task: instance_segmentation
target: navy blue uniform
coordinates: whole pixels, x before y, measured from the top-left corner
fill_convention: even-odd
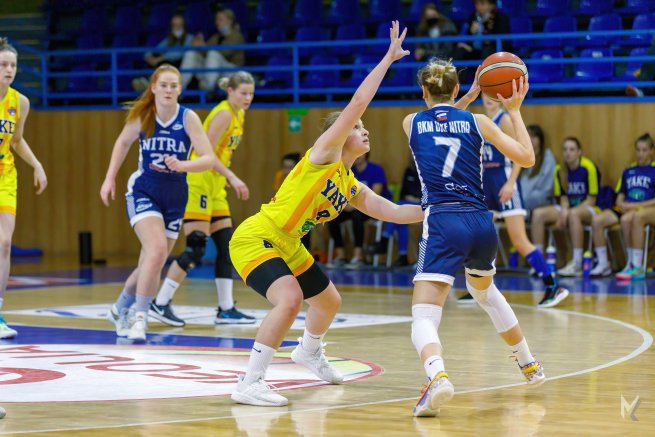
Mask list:
[[[172,171],[167,168],[164,159],[165,155],[176,156],[178,160],[188,160],[192,148],[191,141],[187,133],[184,121],[187,109],[179,104],[176,114],[170,121],[165,123],[156,117],[154,135],[146,139],[142,131],[139,141],[139,160],[138,169],[130,176],[126,198],[127,213],[132,226],[142,219],[147,217],[154,216],[162,218],[165,223],[167,238],[172,239],[177,239],[184,215],[188,194],[186,174]]]
[[[423,280],[444,282],[452,285],[456,272],[464,265],[468,273],[486,276],[495,274],[494,262],[497,249],[497,237],[492,220],[492,216],[485,203],[482,185],[482,156],[484,140],[473,114],[446,104],[439,104],[428,110],[415,114],[411,122],[409,144],[415,160],[421,184],[422,204],[425,214],[416,275],[414,281]]]
[[[499,212],[499,217],[504,217],[514,215],[527,215],[525,208],[524,210],[520,184],[518,180],[514,185],[513,196],[507,202],[501,203],[499,193],[502,188],[506,183],[512,171],[513,165],[512,161],[503,155],[494,145],[485,140],[483,155],[483,185],[486,204],[489,210],[495,211]],[[491,120],[499,126],[505,113],[501,109]]]
[[[634,162],[631,166],[624,170],[622,177],[618,182],[616,188],[616,193],[623,193],[627,202],[643,202],[655,198],[655,162],[644,166],[639,166]]]

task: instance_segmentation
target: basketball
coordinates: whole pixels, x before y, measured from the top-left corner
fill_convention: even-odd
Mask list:
[[[506,98],[512,97],[512,80],[517,79],[528,74],[526,64],[517,56],[508,52],[497,52],[487,57],[482,64],[482,68],[478,77],[478,81],[482,92],[492,99],[497,101],[497,93]]]

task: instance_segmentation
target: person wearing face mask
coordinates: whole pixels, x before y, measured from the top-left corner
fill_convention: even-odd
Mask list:
[[[184,55],[181,65],[181,69],[205,68],[215,70],[243,66],[245,62],[243,50],[225,49],[227,50],[187,51]],[[235,45],[244,44],[244,38],[236,21],[234,12],[229,9],[222,9],[215,14],[215,24],[218,31],[205,41],[203,36],[200,32],[193,37],[191,45],[198,47],[224,45]],[[211,91],[216,87],[218,79],[223,75],[218,70],[205,73],[195,73],[200,89]],[[182,88],[187,88],[194,74],[190,73],[182,73]]]
[[[435,41],[427,43],[419,43],[414,53],[415,59],[419,61],[427,60],[434,57],[445,58],[451,58],[454,51],[454,42],[439,42],[438,38],[442,36],[457,35],[457,29],[454,23],[446,16],[440,13],[434,3],[428,3],[424,6],[418,28],[416,37],[429,37],[434,39]]]

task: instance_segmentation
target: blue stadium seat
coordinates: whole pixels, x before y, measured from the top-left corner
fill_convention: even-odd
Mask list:
[[[273,71],[267,70],[264,76],[265,84],[265,88],[288,88],[292,86],[293,80],[293,73],[290,71]],[[279,55],[271,57],[267,62],[267,66],[290,66],[292,63],[292,57]]]
[[[176,3],[160,3],[153,6],[148,17],[146,27],[146,32],[159,32],[164,31],[167,33],[170,27],[171,18],[175,12],[177,6]]]
[[[370,46],[366,49],[367,53],[376,55],[381,56],[386,52],[388,48],[389,30],[390,26],[390,22],[382,22],[378,24],[375,36],[375,38],[380,39],[385,39],[388,41],[383,44],[374,44]],[[400,29],[404,29],[404,25],[401,21],[400,25]]]
[[[404,20],[410,23],[418,23],[420,20],[424,6],[428,3],[433,3],[437,8],[440,12],[444,10],[440,0],[412,0],[408,13]]]
[[[576,14],[581,15],[599,15],[613,12],[614,0],[580,0],[579,3],[578,9],[576,10]]]
[[[451,10],[449,16],[453,21],[458,22],[462,22],[468,19],[468,18],[475,10],[474,6],[474,2],[470,0],[452,0]]]
[[[510,21],[510,25],[511,33],[516,34],[533,33],[533,25],[532,21],[529,17],[525,16],[511,16]],[[534,46],[534,40],[524,39],[512,40],[512,47],[516,50],[524,50]]]
[[[628,63],[621,79],[628,81],[632,81],[636,80],[635,73],[640,70],[642,66],[645,61],[638,61],[632,60],[628,62]],[[648,48],[644,47],[639,47],[631,50],[630,53],[630,57],[643,56],[647,55]]]
[[[108,55],[76,55],[75,57],[69,56],[64,57],[63,60],[64,64],[69,65],[73,65],[89,70],[95,70],[99,63],[103,63],[108,62]],[[86,50],[103,48],[104,44],[104,37],[100,34],[89,34],[83,35],[77,40],[77,49],[82,50]]]
[[[614,11],[621,14],[632,13],[637,14],[651,11],[655,11],[655,1],[651,0],[626,0],[626,5],[622,8],[617,9]]]
[[[77,77],[68,77],[66,84],[66,91],[79,93],[84,92],[92,92],[98,90],[98,81],[97,77],[75,76]],[[77,65],[72,67],[71,72],[82,72],[93,71],[83,66]]]
[[[327,18],[327,23],[333,25],[360,23],[360,13],[359,2],[354,2],[351,0],[332,0]]]
[[[112,29],[114,33],[131,33],[138,29],[141,29],[142,23],[141,11],[139,7],[135,6],[122,6],[117,9],[114,20],[113,29]]]
[[[401,18],[401,0],[369,0],[368,13],[368,21],[373,23],[388,22],[392,20],[396,20]]]
[[[616,14],[606,14],[592,17],[589,24],[588,31],[603,31],[622,30],[622,20],[620,15]],[[614,36],[610,37],[600,36],[593,36],[587,35],[580,44],[582,47],[606,47],[609,45],[618,45],[621,37]]]
[[[82,35],[105,33],[108,28],[107,12],[108,14],[107,7],[95,7],[97,8],[86,9],[82,16],[80,31]]]
[[[315,71],[309,71],[306,78],[301,85],[304,88],[323,88],[334,87],[338,85],[340,76],[340,70],[317,70]],[[321,65],[338,65],[339,62],[337,57],[329,55],[318,55],[311,58],[310,65],[316,66]]]
[[[343,82],[343,86],[348,87],[358,87],[365,78],[375,66],[379,63],[380,59],[377,55],[360,55],[355,57],[353,63],[362,66],[353,68],[351,76]]]
[[[187,31],[192,34],[201,33],[208,37],[216,32],[215,20],[209,2],[205,1],[187,3],[184,15]],[[170,22],[170,17],[166,22],[168,28],[168,23]]]
[[[323,4],[322,0],[297,0],[295,5],[291,23],[297,26],[317,26],[321,24],[323,20]]]
[[[644,13],[636,16],[633,21],[632,30],[650,30],[655,29],[655,13]],[[640,35],[632,35],[621,41],[621,45],[631,46],[646,47],[650,46],[653,38],[653,34],[642,34]]]
[[[577,64],[575,70],[573,80],[576,81],[585,81],[592,82],[608,80],[612,79],[614,75],[614,67],[612,61],[606,62],[588,62]],[[591,49],[583,49],[578,57],[585,58],[603,58],[612,56],[612,50],[607,48],[595,48]]]
[[[575,17],[571,16],[558,16],[556,17],[551,17],[547,18],[544,24],[543,33],[568,32],[573,32],[577,31],[577,22]],[[535,40],[535,46],[541,48],[561,48],[565,46],[571,46],[575,45],[575,38],[547,38],[543,39]]]
[[[158,45],[163,39],[167,37],[168,33],[165,31],[161,31],[157,32],[152,32],[148,34],[145,45],[147,46],[145,47],[154,47]]]
[[[123,33],[115,36],[112,40],[112,47],[117,48],[138,47],[138,37],[136,33]],[[134,64],[137,60],[141,60],[143,55],[141,53],[134,52],[130,53],[118,53],[117,60],[118,68],[123,69],[130,69],[134,68]]]
[[[571,12],[570,4],[570,0],[537,0],[535,6],[534,10],[530,11],[529,14],[536,17],[550,17],[566,15]]]
[[[499,9],[509,16],[513,18],[522,16],[527,13],[525,6],[526,2],[525,0],[502,0],[497,2]]]
[[[550,64],[528,64],[530,82],[535,83],[557,82],[563,80],[565,73],[564,68],[564,64],[560,63],[554,63]],[[532,53],[531,58],[536,59],[545,60],[560,59],[564,57],[562,50],[538,50]]]
[[[299,42],[318,41],[327,41],[329,38],[328,32],[326,28],[315,26],[310,27],[301,27],[296,30],[295,41]],[[300,56],[313,56],[319,54],[324,54],[326,50],[326,47],[300,47],[298,50]]]
[[[285,31],[280,28],[273,28],[269,29],[263,29],[258,33],[257,40],[257,44],[269,43],[284,42],[286,38]],[[271,56],[290,55],[290,49],[268,49],[250,50],[245,53],[262,56]]]
[[[257,7],[253,26],[256,28],[260,28],[281,27],[285,26],[288,15],[290,5],[287,0],[261,0],[257,3]]]
[[[413,61],[410,56],[402,58],[393,65],[385,77],[381,85],[382,89],[386,87],[402,87],[411,86],[416,80],[416,69],[412,68],[398,68],[398,66]]]
[[[347,40],[366,39],[366,31],[364,25],[360,24],[345,24],[347,25],[342,25],[337,28],[336,33],[335,40]],[[332,53],[339,55],[347,55],[359,53],[367,49],[365,45],[358,45],[356,46],[347,45],[343,46],[338,46],[332,47]]]

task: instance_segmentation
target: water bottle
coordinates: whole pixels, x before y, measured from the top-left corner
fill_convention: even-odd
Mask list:
[[[509,254],[509,267],[512,268],[516,268],[518,267],[519,255],[517,251],[514,247],[510,247]]]
[[[550,269],[551,274],[555,275],[556,269],[556,261],[557,256],[556,249],[554,246],[550,245],[547,247],[546,254],[546,261]]]
[[[585,278],[589,278],[593,265],[593,254],[589,251],[585,251],[583,255],[583,261],[582,265],[583,269],[583,277]]]

